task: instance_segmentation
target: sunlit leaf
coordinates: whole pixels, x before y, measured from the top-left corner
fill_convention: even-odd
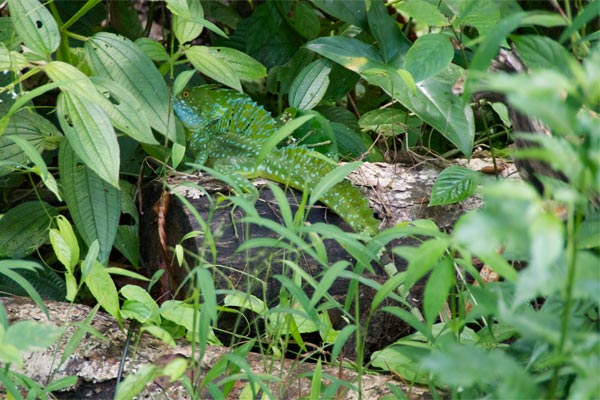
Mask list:
[[[13,24],[15,30],[26,46],[38,54],[47,58],[57,49],[60,43],[60,32],[57,24],[50,12],[44,5],[37,0],[10,0],[9,5],[10,13]]]

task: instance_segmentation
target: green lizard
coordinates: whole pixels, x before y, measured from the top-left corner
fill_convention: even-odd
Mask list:
[[[219,88],[213,85],[203,85],[181,92],[173,101],[174,111],[187,130],[190,150],[197,163],[205,164],[227,174],[238,174],[248,179],[260,177],[274,181],[299,190],[311,190],[328,173],[334,169],[335,165],[321,158],[313,152],[304,148],[293,146],[273,149],[259,164],[255,162],[265,142],[279,129],[278,122],[265,110],[252,101],[248,96],[233,90]],[[373,234],[377,232],[378,222],[374,217],[366,199],[349,181],[345,180],[335,185],[319,200],[347,221],[353,229]]]

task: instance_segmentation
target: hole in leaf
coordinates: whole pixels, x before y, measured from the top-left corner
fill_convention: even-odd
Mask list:
[[[128,213],[122,213],[120,217],[119,224],[120,225],[133,226],[135,225],[135,221],[134,216]]]
[[[35,23],[37,28],[40,29],[44,26],[43,25],[42,21],[38,20],[36,20]]]
[[[108,95],[107,97],[109,101],[113,104],[117,106],[120,105],[120,101],[113,96],[109,93],[105,93]]]
[[[71,120],[69,115],[64,113],[63,118],[67,124],[71,127],[73,127],[74,126],[72,120]]]

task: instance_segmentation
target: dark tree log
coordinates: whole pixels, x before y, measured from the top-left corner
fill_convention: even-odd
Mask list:
[[[227,188],[210,179],[186,176],[183,182],[171,179],[169,187],[180,196],[170,193],[168,207],[155,207],[163,195],[163,185],[151,182],[142,192],[141,255],[151,275],[159,269],[165,269],[171,277],[163,283],[162,293],[156,293],[157,297],[171,293],[181,298],[186,296],[185,290],[178,289],[195,266],[212,266],[215,287],[220,291],[235,290],[252,294],[272,306],[278,302],[281,282],[273,277],[279,275],[291,276],[291,269],[281,260],[286,259],[297,260],[299,266],[313,277],[318,277],[329,265],[344,260],[354,265],[353,259],[339,243],[331,239],[325,240],[329,264],[324,266],[304,252],[296,255],[285,250],[262,247],[237,253],[238,247],[248,240],[259,238],[280,239],[277,233],[260,225],[241,222],[244,214],[241,208],[233,208],[225,203],[215,210],[211,205],[220,192],[227,192]],[[382,219],[382,227],[423,218],[431,218],[443,229],[449,228],[466,209],[479,206],[480,202],[476,197],[461,204],[443,207],[428,207],[429,192],[441,168],[433,166],[405,167],[398,165],[366,163],[349,177],[357,185],[363,188],[378,216]],[[369,321],[364,352],[365,361],[375,351],[382,348],[412,331],[408,325],[386,313],[377,312]],[[228,333],[234,331],[239,335],[259,336],[263,330],[260,321],[247,313],[242,319],[239,314],[224,313],[220,316],[217,334],[224,343],[230,343],[235,338]],[[272,192],[263,186],[255,208],[261,217],[284,224]],[[312,209],[308,215],[309,223],[325,222],[349,231],[342,219],[321,205]],[[355,303],[348,298],[350,279],[338,278],[327,292],[341,305]],[[366,320],[356,321],[360,327],[366,322],[375,290],[367,285],[359,285],[359,314]],[[213,231],[216,247],[216,259],[210,251],[204,234],[181,241],[188,232],[204,230],[197,216]],[[328,311],[335,329],[341,329],[354,314],[352,307],[343,315],[339,307]],[[381,264],[373,263],[363,275],[382,284],[388,277]],[[172,249],[180,242],[186,250],[187,255],[183,268],[175,264]],[[287,191],[287,197],[294,213],[302,195],[295,191]],[[406,266],[389,251],[383,262],[395,264],[397,270],[402,271]],[[419,307],[422,287],[417,284],[409,297]],[[344,350],[345,357],[355,358],[355,343],[350,340]],[[207,194],[188,186],[192,180],[205,188]],[[306,284],[303,289],[309,297],[313,294],[314,288]],[[414,244],[413,240],[407,239],[390,245]],[[479,160],[480,166],[492,163]],[[382,306],[389,305],[392,300],[386,300]],[[320,340],[318,335],[307,340]],[[503,174],[508,174],[511,169],[505,169]],[[157,216],[155,210],[163,213]],[[260,186],[265,182],[255,182]]]

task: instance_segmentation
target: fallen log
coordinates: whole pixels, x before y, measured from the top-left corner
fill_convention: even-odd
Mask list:
[[[292,274],[283,258],[296,259],[303,270],[315,278],[336,261],[345,260],[353,265],[353,257],[334,239],[325,239],[329,265],[324,265],[303,252],[283,255],[284,250],[266,247],[254,248],[241,252],[236,251],[245,241],[258,238],[281,239],[280,234],[259,224],[242,222],[244,211],[222,202],[220,207],[215,206],[220,193],[228,194],[228,188],[205,176],[186,175],[170,178],[167,190],[162,183],[150,183],[142,192],[142,216],[140,226],[141,255],[150,276],[162,268],[168,276],[156,298],[173,295],[182,299],[186,294],[181,285],[187,280],[190,270],[199,265],[211,267],[216,290],[223,292],[234,290],[252,294],[272,306],[278,301],[281,282],[273,276]],[[363,189],[383,227],[424,218],[432,219],[441,229],[449,229],[466,210],[481,206],[481,200],[475,197],[451,206],[428,207],[429,195],[434,182],[442,168],[430,163],[412,167],[379,163],[366,163],[348,177],[353,183]],[[371,287],[362,284],[358,286],[359,314],[366,319],[356,322],[361,327],[368,318],[364,355],[366,361],[374,351],[384,347],[410,332],[411,328],[402,321],[380,311],[371,316],[369,310],[376,291]],[[223,343],[231,345],[238,335],[256,337],[264,330],[252,313],[239,314],[224,313],[220,316],[216,333]],[[266,181],[255,181],[261,190],[256,206],[257,213],[262,217],[283,224],[279,208],[270,190],[264,186]],[[325,222],[349,231],[343,220],[323,206],[316,206],[310,212],[307,219],[309,223]],[[347,297],[351,283],[350,279],[338,278],[328,291],[339,304],[354,304]],[[339,308],[329,309],[329,316],[335,329],[342,329],[355,313],[352,306],[345,315]],[[373,262],[365,276],[381,283],[388,279],[382,263]],[[394,264],[398,271],[405,270],[404,262],[390,251],[383,258],[386,264]],[[297,209],[302,195],[295,191],[287,191],[287,199],[294,213]],[[179,243],[186,251],[185,261],[182,266],[177,265],[173,250]],[[422,285],[414,285],[409,297],[414,300],[416,307],[420,305]],[[491,165],[491,160],[474,160],[462,163],[475,169]],[[356,358],[354,343],[351,339],[344,348],[344,356]],[[414,244],[412,238],[393,242],[391,246]],[[216,254],[211,252],[207,239],[215,240]],[[309,284],[302,288],[310,297],[314,290]],[[507,167],[501,172],[505,176],[514,172],[513,168]],[[204,233],[183,240],[191,231]],[[396,304],[391,300],[387,300],[381,306]],[[207,238],[206,229],[212,233],[212,238]],[[165,195],[170,199],[166,204]]]

